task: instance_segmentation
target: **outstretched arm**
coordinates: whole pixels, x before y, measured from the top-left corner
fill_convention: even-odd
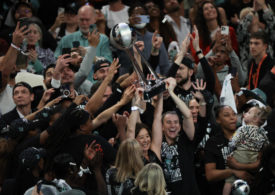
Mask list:
[[[182,127],[184,131],[190,140],[193,140],[195,131],[195,129],[191,112],[184,102],[173,92],[175,91],[173,91],[176,85],[176,81],[174,78],[170,77],[171,78],[166,79],[166,83],[168,87],[168,91],[171,97],[180,111],[183,115],[184,119],[183,117]]]
[[[92,130],[97,128],[98,127],[102,124],[104,123],[111,118],[113,114],[117,112],[121,107],[125,105],[133,98],[135,90],[135,87],[133,86],[129,86],[125,91],[120,101],[113,106],[106,110],[100,114],[93,120],[92,124]]]
[[[160,156],[161,151],[162,137],[163,136],[162,129],[162,120],[161,122],[163,107],[163,94],[159,94],[158,97],[158,99],[155,108],[154,114],[154,118],[152,130],[152,137],[151,150],[154,151],[158,158],[161,159],[161,154]]]
[[[108,85],[112,80],[118,69],[120,65],[118,65],[119,61],[118,57],[117,59],[114,59],[109,69],[108,75],[107,76],[103,81],[93,96],[91,97],[86,105],[85,110],[87,110],[90,114],[94,115],[97,110],[102,106],[102,103],[100,103],[105,92]]]

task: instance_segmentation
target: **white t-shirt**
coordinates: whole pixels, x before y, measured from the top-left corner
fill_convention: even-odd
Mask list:
[[[0,94],[0,113],[1,115],[5,114],[10,111],[16,106],[13,100],[12,93],[13,87],[11,87],[8,83],[6,87]]]
[[[129,7],[125,5],[125,6],[122,10],[118,11],[114,11],[116,12],[110,10],[110,6],[108,5],[104,6],[103,6],[101,10],[104,15],[107,22],[107,27],[110,29],[115,25],[119,23],[128,23],[129,16],[128,15],[128,11]]]

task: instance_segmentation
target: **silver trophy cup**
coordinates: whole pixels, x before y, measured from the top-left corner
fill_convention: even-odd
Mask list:
[[[118,49],[123,50],[127,53],[139,78],[140,85],[144,88],[144,100],[149,100],[154,96],[164,91],[165,91],[165,84],[158,76],[147,61],[138,48],[134,43],[136,42],[136,34],[135,32],[128,24],[124,23],[119,23],[114,26],[111,30],[110,35],[110,40],[113,45]],[[154,85],[151,84],[151,82],[148,82],[140,67],[136,61],[132,53],[131,48],[135,47],[141,57],[141,59],[143,62],[147,67],[156,80]]]

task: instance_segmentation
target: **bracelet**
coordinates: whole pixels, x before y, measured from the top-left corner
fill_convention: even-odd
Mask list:
[[[137,106],[132,106],[131,109],[131,111],[135,111],[138,110],[140,114],[143,114],[144,112],[145,111]]]
[[[21,51],[21,48],[16,46],[15,44],[11,43],[11,47],[15,48],[16,50]]]
[[[196,55],[198,55],[202,53],[202,50],[200,50],[196,52]]]

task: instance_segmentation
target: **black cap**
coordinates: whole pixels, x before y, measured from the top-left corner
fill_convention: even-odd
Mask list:
[[[100,69],[105,67],[109,67],[111,63],[106,59],[102,57],[99,58],[101,59],[99,59],[95,62],[93,67],[94,71],[94,73]],[[107,63],[107,65],[101,65],[104,64]]]
[[[65,7],[65,13],[75,14],[76,15],[78,11],[79,7],[74,1],[73,3],[67,4]]]
[[[190,58],[186,57],[184,57],[181,62],[183,64],[189,68],[192,69],[194,69],[194,63]]]
[[[20,6],[24,6],[30,8],[32,11],[32,7],[30,3],[24,2],[19,2],[15,4],[15,12]]]
[[[46,152],[45,149],[41,148],[30,147],[26,149],[19,155],[19,157],[20,163],[28,170],[32,169],[33,168],[37,165],[41,158],[44,158],[46,156]]]

